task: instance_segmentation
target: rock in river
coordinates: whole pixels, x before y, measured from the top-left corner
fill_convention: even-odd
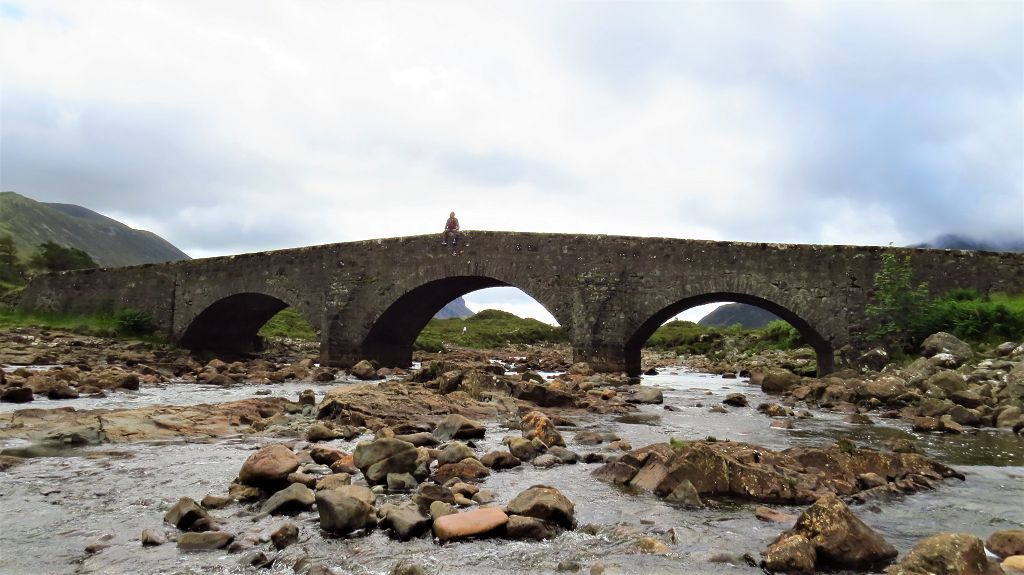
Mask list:
[[[442,542],[486,535],[507,524],[509,519],[505,512],[497,507],[475,509],[467,512],[445,515],[436,519],[433,524],[433,530],[436,537]]]
[[[210,516],[206,510],[192,499],[188,497],[183,497],[164,515],[164,521],[182,530],[189,530],[197,521],[204,520],[209,520]]]
[[[381,518],[380,525],[389,529],[399,539],[404,541],[428,531],[432,523],[431,517],[421,511],[419,507],[411,502],[400,505],[387,504],[381,507],[379,514]]]
[[[315,501],[315,496],[313,491],[304,485],[297,483],[292,483],[290,486],[273,494],[264,504],[261,509],[261,513],[276,514],[296,513],[302,511],[311,507]]]
[[[1020,529],[1015,529],[1011,530],[1004,530],[993,533],[987,540],[986,544],[989,550],[1001,557],[1008,557],[1016,555],[1024,555],[1024,530]]]
[[[908,491],[928,488],[938,479],[963,476],[951,468],[917,454],[907,453],[887,453],[855,447],[843,449],[836,445],[824,449],[797,447],[778,452],[760,446],[736,442],[715,442],[693,441],[678,449],[666,444],[655,444],[631,451],[612,463],[606,464],[592,472],[597,478],[619,484],[626,484],[664,496],[672,493],[683,480],[689,481],[700,495],[728,495],[764,502],[793,503],[811,503],[826,494],[852,495],[862,490],[858,482],[858,476],[865,473],[905,478]]]
[[[372,484],[380,484],[385,482],[389,473],[413,473],[416,469],[417,449],[413,444],[393,438],[381,438],[371,441],[359,443],[353,453],[353,463],[365,476],[368,482]]]
[[[293,452],[283,444],[271,444],[258,450],[245,461],[239,473],[239,478],[242,483],[258,487],[279,485],[287,480],[288,475],[296,470],[299,466],[300,462]]]
[[[448,441],[452,439],[476,439],[484,437],[486,429],[479,423],[464,416],[457,414],[450,414],[443,419],[437,426],[434,431],[434,437],[440,441]]]
[[[316,493],[316,503],[322,529],[336,534],[347,534],[360,529],[374,526],[376,522],[374,510],[363,498],[356,497],[341,489],[320,491]]]
[[[300,532],[298,526],[291,521],[285,521],[282,525],[271,534],[271,540],[277,549],[283,549],[297,542],[299,537]]]
[[[522,419],[521,427],[524,439],[532,439],[536,438],[543,442],[547,447],[557,446],[566,447],[564,440],[549,417],[543,413],[538,411],[532,411],[525,415]]]
[[[552,522],[568,529],[573,529],[575,525],[574,504],[558,490],[553,487],[542,485],[536,485],[520,493],[507,505],[506,510],[509,514],[525,516]]]
[[[235,538],[231,533],[216,531],[195,533],[191,532],[184,533],[178,538],[177,545],[178,549],[191,551],[196,550],[212,550],[224,548]]]
[[[960,533],[940,533],[921,541],[900,561],[886,570],[887,575],[927,575],[931,574],[952,575],[1002,575],[1003,571],[996,562],[990,561],[986,555],[982,541],[972,534]]]

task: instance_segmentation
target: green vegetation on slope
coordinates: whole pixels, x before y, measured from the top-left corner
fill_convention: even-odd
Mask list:
[[[307,341],[319,341],[318,334],[306,319],[298,312],[291,308],[285,308],[272,317],[258,332],[259,336],[297,339]]]
[[[689,321],[673,320],[659,327],[646,343],[646,347],[673,351],[679,354],[706,354],[721,347],[723,338],[729,337],[741,343],[743,347],[753,352],[774,349],[786,350],[800,347],[804,343],[797,330],[785,321],[775,320],[762,329],[746,329],[737,325],[726,328],[703,326]]]
[[[415,349],[430,352],[442,351],[446,347],[462,347],[480,349],[495,348],[510,344],[529,344],[547,342],[564,342],[568,340],[563,328],[552,326],[532,318],[521,318],[513,314],[497,310],[489,309],[480,312],[469,318],[432,319],[420,334],[415,343]]]
[[[915,349],[931,334],[940,331],[951,333],[961,339],[973,343],[999,343],[1009,340],[1018,340],[1024,332],[1024,294],[1017,295],[999,294],[980,294],[971,290],[955,290],[943,298],[934,300],[915,317],[911,329],[911,337]]]
[[[48,271],[58,271],[93,268],[98,267],[95,261],[83,250],[71,247],[65,247],[51,241],[47,241],[40,244],[38,251],[30,258],[29,263],[32,268]]]
[[[160,237],[147,231],[135,230],[117,221],[82,207],[68,204],[41,203],[13,192],[0,192],[0,236],[11,235],[20,258],[25,261],[34,254],[40,244],[48,241],[82,250],[87,253],[101,266],[117,266],[189,259],[187,255]]]

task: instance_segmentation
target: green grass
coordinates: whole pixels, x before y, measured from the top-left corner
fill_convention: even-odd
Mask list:
[[[318,334],[306,319],[299,313],[291,308],[286,308],[274,316],[259,330],[258,335],[265,337],[272,337],[289,338],[310,341],[319,341]]]
[[[562,328],[549,325],[538,320],[530,318],[521,318],[513,314],[497,310],[484,310],[469,318],[432,319],[420,334],[415,343],[415,350],[432,352],[441,351],[448,347],[462,347],[478,349],[489,349],[511,344],[529,344],[549,342],[567,342],[567,336]]]
[[[0,309],[0,329],[16,327],[33,327],[65,331],[87,335],[103,337],[126,337],[154,343],[162,343],[166,340],[162,336],[151,333],[141,333],[137,331],[138,323],[127,323],[124,311],[114,314],[70,314],[20,311]]]
[[[943,331],[950,333],[965,341],[973,343],[999,343],[1003,341],[1018,339],[1024,331],[1024,294],[980,294],[971,290],[954,290],[944,297],[934,300],[912,322],[912,330],[913,340],[919,343],[932,333]]]

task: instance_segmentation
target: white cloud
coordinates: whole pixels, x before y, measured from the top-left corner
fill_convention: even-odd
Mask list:
[[[1021,77],[1024,6],[1018,3],[545,3],[317,4],[165,1],[138,3],[41,0],[24,7],[22,18],[0,18],[0,74],[4,82],[2,186],[42,200],[78,203],[154,230],[194,256],[438,231],[453,208],[466,228],[829,243],[912,243],[940,233],[1024,234],[1024,114]]]

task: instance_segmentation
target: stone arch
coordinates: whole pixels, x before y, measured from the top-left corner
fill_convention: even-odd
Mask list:
[[[819,375],[831,372],[834,366],[833,348],[831,344],[808,320],[785,306],[761,297],[745,293],[729,292],[712,292],[686,297],[660,309],[637,326],[626,341],[624,353],[627,373],[631,375],[638,375],[641,370],[641,348],[654,332],[666,321],[685,310],[700,305],[719,302],[736,302],[756,306],[771,312],[792,325],[816,352],[818,366],[817,370]]]
[[[376,311],[371,311],[367,330],[364,335],[348,342],[336,342],[329,338],[331,348],[330,363],[350,364],[358,359],[371,359],[384,365],[406,367],[411,364],[413,347],[417,337],[434,315],[449,302],[459,297],[478,290],[495,287],[513,287],[521,290],[543,306],[564,326],[566,321],[559,309],[530,289],[509,281],[489,275],[456,275],[429,280],[402,292]],[[332,333],[342,327],[342,323],[336,319],[332,324]]]
[[[204,308],[189,321],[178,341],[181,346],[195,351],[206,350],[230,353],[243,353],[253,351],[257,340],[257,334],[261,327],[280,311],[290,306],[286,301],[274,296],[257,292],[242,292],[220,298]],[[296,308],[309,321],[310,317],[299,308]],[[310,321],[314,328],[319,329],[318,323]]]

